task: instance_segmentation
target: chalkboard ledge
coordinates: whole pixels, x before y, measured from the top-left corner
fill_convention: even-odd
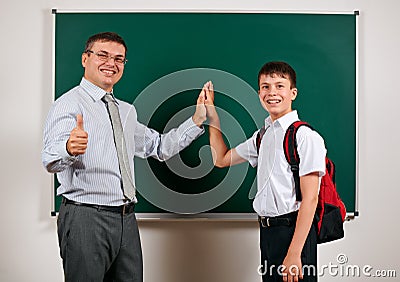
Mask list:
[[[151,221],[155,220],[155,221],[159,220],[166,221],[182,221],[186,220],[195,221],[257,221],[257,213],[205,213],[185,215],[184,214],[164,213],[137,213],[136,216],[139,221]]]

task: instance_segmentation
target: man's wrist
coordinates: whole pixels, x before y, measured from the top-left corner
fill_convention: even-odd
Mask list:
[[[192,117],[193,122],[199,127],[201,127],[206,120],[207,119],[206,117],[202,118],[204,117],[198,117],[194,115]]]
[[[66,143],[66,152],[71,156],[75,156],[70,152],[69,148],[68,143],[69,145],[69,138]]]

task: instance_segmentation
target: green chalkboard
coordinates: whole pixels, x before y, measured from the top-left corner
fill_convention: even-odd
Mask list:
[[[69,12],[53,11],[55,20],[55,98],[77,85],[82,77],[81,54],[88,36],[104,31],[118,32],[128,44],[127,63],[123,77],[114,89],[115,96],[136,106],[139,120],[162,133],[177,125],[193,114],[195,101],[202,85],[209,80],[213,81],[216,91],[215,101],[219,109],[224,137],[231,148],[252,135],[257,128],[261,127],[267,114],[260,105],[257,94],[257,75],[260,68],[266,61],[279,60],[287,61],[297,72],[299,93],[294,105],[302,120],[308,121],[324,137],[330,158],[336,162],[338,190],[350,213],[357,213],[357,117],[357,87],[356,83],[357,69],[357,14],[238,13],[165,13]],[[254,213],[249,195],[254,194],[256,170],[247,163],[224,169],[213,168],[208,143],[207,125],[206,133],[170,161],[161,163],[152,159],[135,159],[136,184],[139,192],[136,212],[146,214],[198,214],[237,215]],[[55,211],[59,208],[60,198],[55,196]],[[59,185],[55,179],[55,188]]]

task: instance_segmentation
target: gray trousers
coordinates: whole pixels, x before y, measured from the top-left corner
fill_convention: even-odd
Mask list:
[[[69,282],[110,281],[122,281],[143,282],[143,268],[141,244],[136,218],[134,212],[124,215],[108,211],[100,210],[90,207],[67,204],[61,204],[57,222],[60,253],[63,263],[65,277],[65,281]]]

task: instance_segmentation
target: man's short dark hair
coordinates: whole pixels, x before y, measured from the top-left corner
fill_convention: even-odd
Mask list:
[[[263,65],[259,72],[258,77],[258,83],[260,83],[260,79],[262,75],[271,75],[269,76],[276,75],[288,79],[291,83],[291,88],[296,88],[296,73],[292,67],[288,64],[285,62],[279,61],[275,61],[273,62],[269,62]]]
[[[124,46],[125,48],[125,57],[127,52],[127,48],[126,44],[124,40],[121,36],[116,33],[112,32],[103,32],[101,33],[95,34],[89,37],[86,43],[84,51],[85,52],[89,51],[93,46],[95,42],[115,42],[120,44]]]

